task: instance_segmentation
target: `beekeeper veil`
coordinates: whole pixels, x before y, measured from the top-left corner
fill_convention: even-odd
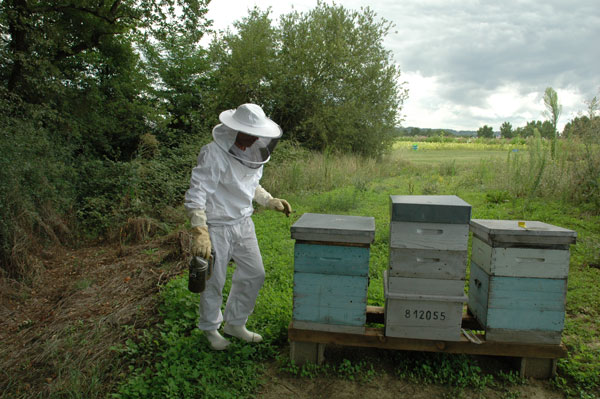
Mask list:
[[[221,123],[213,128],[213,138],[219,147],[250,168],[258,168],[268,162],[272,152],[282,134],[281,127],[266,116],[261,107],[255,104],[244,104],[235,109],[224,111],[219,116]]]

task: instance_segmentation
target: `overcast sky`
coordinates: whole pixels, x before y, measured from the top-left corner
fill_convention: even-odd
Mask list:
[[[600,94],[600,2],[596,0],[515,0],[493,1],[457,0],[345,0],[336,2],[349,9],[357,9],[368,5],[378,16],[394,23],[395,27],[385,41],[386,47],[391,50],[409,89],[409,97],[402,110],[404,117],[403,126],[476,130],[485,124],[497,130],[504,121],[508,121],[516,128],[531,120],[544,120],[543,92],[549,85],[557,91],[559,101],[563,106],[563,112],[559,120],[559,130],[579,112],[586,109],[585,102]],[[270,5],[276,25],[279,15],[295,10],[305,13],[316,6],[317,0],[212,0],[207,17],[214,21],[213,27],[218,30],[224,29],[247,14],[248,9],[256,5],[265,11]]]

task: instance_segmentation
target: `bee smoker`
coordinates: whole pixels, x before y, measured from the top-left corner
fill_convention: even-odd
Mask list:
[[[193,256],[190,261],[189,270],[188,289],[194,293],[202,293],[205,289],[207,280],[211,278],[213,267],[215,254],[213,249],[208,260],[200,256]]]

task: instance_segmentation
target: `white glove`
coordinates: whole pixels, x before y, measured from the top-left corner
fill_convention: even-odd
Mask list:
[[[267,207],[268,201],[272,199],[274,199],[273,198],[270,193],[269,193],[260,185],[259,184],[255,191],[254,197],[253,199],[260,205],[264,207]]]
[[[187,209],[187,214],[190,221],[191,227],[205,227],[207,226],[206,219],[207,221],[206,215],[204,210],[196,208],[197,209]]]
[[[192,227],[190,231],[192,238],[192,244],[191,251],[193,256],[200,256],[207,260],[210,257],[212,248],[206,220],[206,215],[204,209],[188,209],[187,212]]]
[[[263,187],[259,185],[255,192],[254,199],[258,204],[267,208],[285,213],[288,218],[292,210],[290,204],[285,200],[272,197]]]
[[[190,231],[192,235],[192,246],[191,251],[193,256],[200,256],[205,259],[209,259],[211,252],[211,243],[208,229],[205,225],[205,227],[193,227]]]
[[[292,209],[289,203],[285,200],[283,199],[273,198],[267,201],[267,208],[270,209],[285,213],[285,214],[288,218],[289,216],[292,211]]]

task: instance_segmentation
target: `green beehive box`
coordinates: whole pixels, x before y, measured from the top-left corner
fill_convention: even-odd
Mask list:
[[[391,221],[406,222],[431,223],[454,224],[468,224],[471,216],[471,206],[460,198],[454,195],[390,195],[391,217]]]

